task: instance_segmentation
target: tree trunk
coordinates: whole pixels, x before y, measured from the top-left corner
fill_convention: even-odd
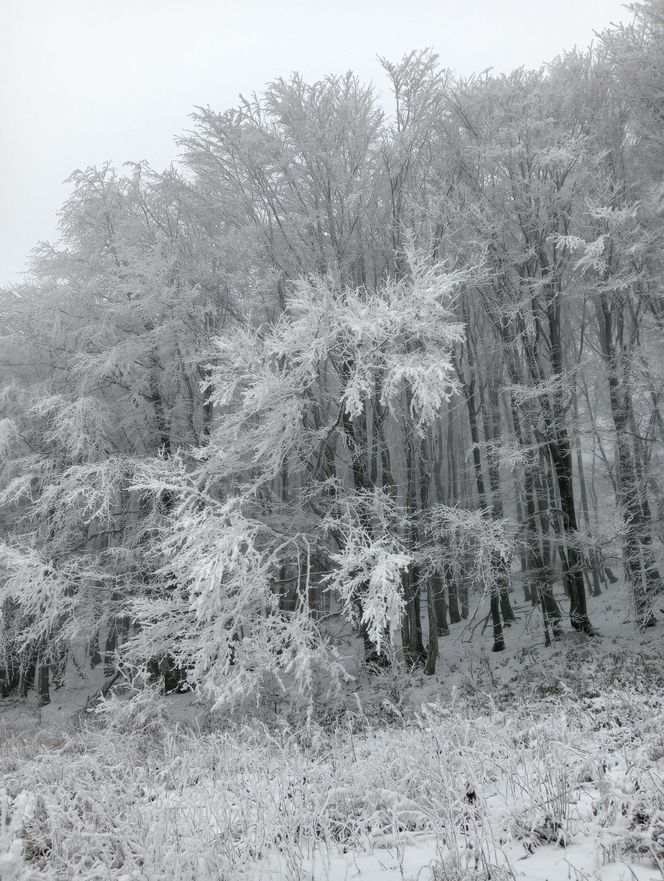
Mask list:
[[[412,564],[409,571],[405,573],[403,578],[405,607],[405,616],[407,620],[406,632],[402,636],[405,658],[411,665],[422,664],[426,656],[423,641],[421,617],[421,572],[418,564]],[[407,512],[411,519],[410,532],[410,545],[414,548],[418,546],[419,539],[415,517],[419,507],[418,503],[421,490],[419,462],[420,458],[419,443],[414,431],[407,428],[405,440],[407,490],[406,494]],[[411,402],[407,400],[407,407]]]
[[[577,545],[578,525],[576,515],[573,484],[573,473],[571,447],[565,417],[560,311],[560,283],[558,278],[550,274],[546,255],[541,251],[540,260],[546,281],[545,286],[548,324],[549,328],[551,369],[556,380],[550,406],[546,396],[542,397],[543,413],[549,450],[556,478],[560,499],[562,518],[562,530],[567,540],[566,557],[567,575],[570,591],[570,618],[573,628],[592,636],[593,630],[588,615],[582,561]]]
[[[115,671],[115,652],[117,645],[117,632],[115,618],[109,623],[105,645],[104,656],[104,675],[107,677],[112,675]]]
[[[439,572],[434,572],[431,580],[434,597],[437,627],[437,631],[439,636],[449,635],[449,630],[447,616],[447,605],[445,593],[445,583]]]
[[[470,377],[467,381],[457,365],[457,372],[462,383],[466,402],[471,439],[471,445],[474,472],[480,510],[485,518],[491,516],[487,504],[487,498],[482,467],[479,431],[477,418],[478,414],[478,397],[476,393],[476,381],[472,351],[470,344],[467,349],[470,368]],[[500,612],[501,608],[500,594],[501,590],[501,574],[497,574],[494,584],[489,587],[490,599],[490,611],[492,620],[494,641],[493,651],[497,652],[505,650],[505,645]],[[466,315],[466,321],[467,327],[469,322]],[[509,599],[506,604],[509,608]],[[513,618],[510,607],[509,612]]]
[[[91,669],[93,669],[101,663],[101,658],[99,646],[99,630],[96,626],[88,643],[89,664]]]
[[[448,597],[448,603],[450,623],[453,624],[459,623],[462,619],[459,609],[458,597],[459,593],[456,578],[451,566],[446,565],[445,570],[445,581],[447,585]]]
[[[50,701],[49,678],[49,662],[44,658],[40,658],[37,665],[37,686],[38,702],[40,706],[46,706]]]
[[[629,442],[629,404],[630,393],[623,380],[619,351],[614,341],[612,308],[605,294],[599,294],[598,313],[601,330],[600,336],[604,358],[607,365],[610,406],[616,437],[616,501],[624,522],[624,547],[623,552],[626,577],[631,586],[636,615],[640,627],[652,626],[655,622],[653,603],[661,591],[661,578],[653,555],[649,515],[649,508],[644,508],[638,483],[635,464]]]

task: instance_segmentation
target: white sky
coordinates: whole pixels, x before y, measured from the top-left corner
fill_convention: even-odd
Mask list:
[[[376,54],[395,60],[411,49],[432,46],[444,65],[466,75],[490,67],[503,73],[519,66],[536,67],[573,45],[587,46],[594,31],[631,17],[620,0],[293,0],[0,0],[0,285],[20,280],[30,250],[39,239],[56,240],[56,212],[70,191],[63,181],[74,169],[110,160],[119,167],[123,161],[146,159],[158,169],[177,157],[172,137],[190,126],[188,116],[196,104],[223,110],[235,104],[239,93],[260,92],[267,81],[299,69],[308,81],[350,69],[382,88],[384,84]]]

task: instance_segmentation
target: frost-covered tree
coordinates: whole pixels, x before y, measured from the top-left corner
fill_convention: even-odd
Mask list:
[[[97,659],[99,632],[106,638],[106,667],[112,667],[114,648],[127,629],[126,600],[150,580],[153,563],[146,558],[153,508],[168,503],[165,497],[143,505],[128,491],[136,464],[160,451],[167,457],[174,446],[196,444],[209,429],[211,410],[198,386],[205,374],[200,354],[211,334],[219,330],[231,309],[226,275],[209,249],[205,229],[196,216],[187,186],[175,173],[158,176],[138,164],[123,178],[107,167],[74,174],[74,192],[61,211],[62,243],[56,248],[41,246],[34,258],[35,282],[7,291],[3,300],[7,382],[3,390],[4,444],[0,494],[4,518],[12,521],[3,548],[3,565],[9,577],[3,584],[3,647],[8,666],[19,671],[34,667],[33,656],[38,654],[46,678],[49,666],[57,665],[60,680],[73,637],[91,639],[92,662]],[[5,688],[18,684],[12,673]]]
[[[136,646],[142,651],[166,651],[165,636],[178,646],[178,660],[190,670],[191,681],[221,698],[246,685],[247,665],[260,677],[306,667],[327,646],[310,600],[314,577],[340,602],[343,612],[362,626],[368,648],[367,659],[375,661],[390,652],[390,642],[408,618],[408,599],[403,590],[403,572],[412,564],[415,552],[404,501],[387,475],[390,441],[383,426],[390,419],[393,431],[425,432],[456,387],[449,352],[462,333],[449,310],[456,287],[468,279],[412,256],[407,276],[374,292],[343,286],[330,277],[315,276],[295,282],[279,320],[218,339],[208,389],[219,419],[206,445],[195,453],[201,464],[190,473],[179,464],[162,461],[146,471],[140,487],[143,492],[172,494],[175,504],[160,547],[165,559],[162,576],[173,586],[165,606],[162,599],[140,606],[141,633]],[[274,492],[275,481],[287,470],[289,494]],[[254,641],[260,643],[260,665],[252,648]],[[278,602],[290,590],[290,603]],[[299,646],[295,657],[285,646]],[[282,638],[269,635],[276,628]]]
[[[525,601],[542,607],[546,645],[560,633],[565,596],[573,628],[592,634],[587,593],[599,598],[614,558],[623,564],[639,624],[653,624],[661,587],[664,503],[658,466],[664,461],[662,318],[661,10],[650,2],[637,4],[633,24],[608,30],[591,51],[566,53],[542,71],[455,79],[429,50],[382,63],[393,99],[390,110],[353,73],[308,83],[295,74],[223,113],[199,107],[191,131],[181,137],[182,169],[156,174],[143,163],[77,171],[61,217],[61,242],[36,250],[31,282],[2,292],[0,373],[1,675],[4,691],[39,685],[43,700],[87,647],[88,661],[113,671],[122,642],[126,664],[174,673],[218,702],[293,680],[306,692],[320,669],[345,674],[334,629],[340,615],[353,620],[371,665],[387,664],[399,646],[408,662],[434,672],[440,635],[487,609],[497,650],[505,645],[502,627],[514,617],[511,558],[520,557]]]

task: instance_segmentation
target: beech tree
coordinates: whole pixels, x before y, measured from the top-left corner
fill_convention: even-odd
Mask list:
[[[450,628],[474,630],[479,616],[492,624],[494,650],[509,647],[504,627],[539,605],[546,646],[562,633],[564,607],[575,630],[592,636],[591,609],[622,564],[637,625],[653,625],[661,593],[664,499],[657,467],[664,461],[662,330],[662,16],[657,2],[636,4],[633,24],[604,32],[591,50],[564,54],[544,70],[456,79],[429,49],[383,63],[393,107],[381,108],[375,90],[350,73],[307,84],[297,73],[223,113],[199,107],[181,138],[182,166],[157,173],[143,163],[78,170],[61,214],[61,243],[37,247],[30,281],[2,292],[0,376],[0,681],[4,693],[37,687],[42,701],[76,669],[134,670],[197,689],[218,704],[294,681],[300,691],[350,675],[335,629],[342,618],[353,622],[361,656],[374,671],[399,657],[431,674]],[[523,599],[513,591],[514,578],[523,578]]]
[[[218,339],[208,388],[220,418],[206,445],[194,454],[202,463],[191,474],[176,460],[147,468],[139,489],[150,494],[169,492],[175,500],[161,549],[166,559],[162,573],[167,581],[175,574],[178,588],[139,607],[141,630],[136,647],[158,652],[164,633],[175,639],[179,661],[191,669],[191,678],[220,699],[233,687],[247,692],[247,669],[255,666],[257,676],[296,672],[302,682],[312,675],[310,667],[328,647],[311,608],[312,579],[323,573],[322,584],[337,597],[343,613],[361,625],[367,647],[367,660],[377,663],[386,655],[397,630],[414,617],[402,588],[404,571],[412,565],[417,548],[413,546],[407,502],[387,475],[390,441],[380,432],[386,416],[397,433],[397,416],[407,431],[425,432],[456,387],[449,351],[462,332],[449,311],[451,296],[464,276],[450,275],[411,256],[408,275],[371,294],[317,275],[296,283],[278,320]],[[279,603],[285,572],[293,572],[295,601],[285,607]],[[288,496],[274,491],[274,484],[286,469],[290,485]],[[264,662],[256,665],[255,640],[261,642]],[[189,656],[195,626],[197,648]],[[276,628],[281,638],[273,638],[265,628]],[[293,651],[284,651],[284,639]]]
[[[48,696],[48,667],[65,665],[72,638],[84,635],[96,646],[100,630],[106,636],[106,667],[112,669],[115,646],[127,635],[126,599],[151,578],[152,562],[145,556],[154,504],[141,506],[128,490],[136,463],[159,452],[166,456],[178,444],[191,445],[208,430],[211,411],[198,387],[202,368],[198,355],[210,333],[223,321],[228,298],[210,280],[214,270],[200,229],[193,230],[185,185],[175,174],[155,175],[139,164],[121,179],[108,166],[74,174],[74,193],[61,212],[62,247],[37,249],[34,263],[39,282],[15,289],[5,301],[9,381],[4,398],[6,445],[0,497],[6,517],[14,518],[2,554],[9,577],[3,584],[5,619],[12,622],[5,650],[14,670],[5,688],[14,688],[35,664],[35,655],[42,659],[44,697]]]

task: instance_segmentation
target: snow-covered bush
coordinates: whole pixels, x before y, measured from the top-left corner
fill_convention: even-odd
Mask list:
[[[601,698],[576,698],[571,692],[497,710],[485,701],[482,707],[447,694],[387,728],[374,716],[326,729],[306,721],[298,728],[269,728],[256,721],[203,734],[193,725],[153,724],[145,728],[146,714],[107,728],[97,722],[55,739],[5,733],[3,790],[0,795],[0,864],[11,881],[126,879],[197,881],[224,877],[255,879],[275,874],[289,881],[310,877],[343,878],[343,852],[378,868],[392,854],[421,855],[413,876],[428,863],[432,879],[507,878],[517,868],[535,873],[540,865],[591,872],[594,860],[661,860],[661,758],[648,758],[662,730],[662,708],[645,695],[632,695],[620,684]]]

